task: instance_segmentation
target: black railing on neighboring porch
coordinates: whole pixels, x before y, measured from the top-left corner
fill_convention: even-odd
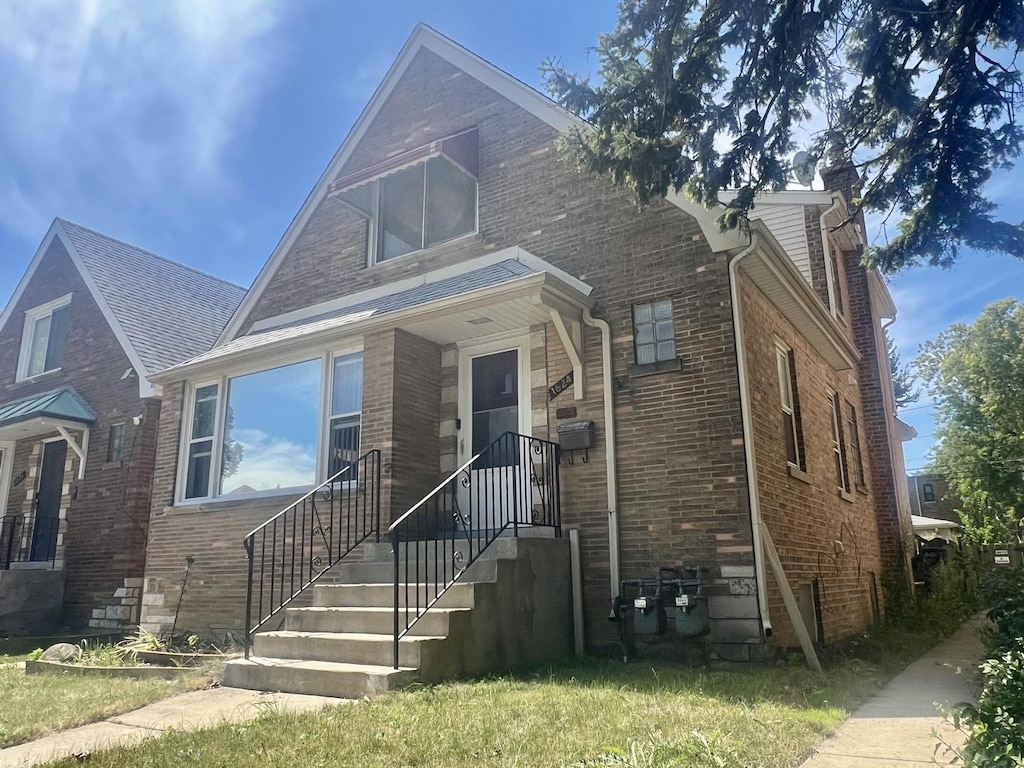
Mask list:
[[[248,534],[244,540],[248,561],[248,574],[245,625],[246,631],[245,654],[248,659],[254,633],[360,544],[371,537],[380,542],[380,451],[372,450],[344,468],[319,486]]]
[[[58,518],[40,517],[30,520],[27,524],[23,516],[12,515],[0,518],[0,570],[7,570],[14,564],[33,562],[38,563],[53,563],[56,557],[57,539],[60,522]]]
[[[533,526],[552,527],[556,536],[561,537],[561,521],[559,487],[559,445],[538,438],[507,432],[467,462],[391,525],[389,531],[394,557],[394,626],[393,661],[395,669],[399,668],[399,641],[412,627],[459,579],[466,570],[501,533],[510,530],[518,538],[521,529]]]

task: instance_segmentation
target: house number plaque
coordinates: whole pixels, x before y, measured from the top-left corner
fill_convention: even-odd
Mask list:
[[[548,390],[548,400],[551,401],[558,397],[560,394],[573,385],[574,381],[574,375],[572,371],[570,371],[553,385]]]
[[[22,483],[26,479],[27,475],[27,471],[23,471],[14,478],[13,482],[13,486],[16,487]]]

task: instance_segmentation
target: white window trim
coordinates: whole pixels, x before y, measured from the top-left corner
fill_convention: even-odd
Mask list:
[[[787,464],[796,469],[802,469],[802,456],[799,438],[800,434],[795,411],[795,399],[793,387],[793,372],[790,362],[791,348],[777,340],[775,345],[776,351],[776,383],[779,388],[780,400],[780,406],[784,412],[790,415],[793,433],[793,437],[796,453],[796,463],[790,461],[787,454]],[[781,366],[784,366],[788,379],[784,390],[781,376]],[[788,393],[788,402],[784,399]]]
[[[340,347],[334,351],[311,353],[298,352],[276,359],[269,365],[250,364],[234,366],[224,371],[221,376],[189,382],[185,388],[186,405],[182,410],[183,417],[179,434],[178,470],[175,485],[174,502],[176,506],[209,504],[220,501],[241,501],[307,492],[326,480],[326,451],[330,427],[330,397],[333,384],[333,358],[364,352],[361,342],[356,345]],[[223,434],[229,381],[235,378],[317,359],[321,361],[321,390],[318,411],[319,428],[317,434],[315,479],[313,484],[286,488],[277,488],[246,493],[220,494],[218,490],[221,470]],[[214,451],[211,463],[210,479],[206,496],[185,498],[188,470],[188,458],[194,414],[196,390],[215,384],[219,387],[214,434]]]
[[[844,456],[844,435],[842,429],[840,407],[840,399],[838,393],[833,390],[828,390],[828,397],[831,409],[832,431],[831,441],[834,459],[838,461],[839,475],[836,479],[838,489],[844,493],[849,492],[851,486],[847,462]]]
[[[464,239],[478,235],[480,219],[479,212],[479,180],[456,163],[448,162],[461,173],[473,180],[475,184],[474,217],[474,225],[472,230],[440,242],[385,260],[377,260],[380,223],[380,183],[383,179],[377,179],[372,182],[373,188],[371,194],[371,215],[368,220],[368,229],[367,240],[368,246],[366,264],[368,268],[387,265],[417,255],[421,255],[452,244]],[[422,216],[422,231],[425,232],[426,203],[426,173],[424,173],[424,202]],[[427,160],[408,167],[413,168],[426,165]]]
[[[56,310],[71,304],[73,294],[69,293],[59,298],[25,311],[22,338],[15,381],[20,382],[38,378],[59,371],[61,367],[40,372],[31,376],[28,375],[29,361],[34,331],[38,321],[50,315]]]

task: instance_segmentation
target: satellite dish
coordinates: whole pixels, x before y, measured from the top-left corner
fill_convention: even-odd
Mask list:
[[[815,163],[811,159],[809,153],[805,151],[799,151],[794,156],[792,160],[792,167],[793,173],[798,183],[802,186],[811,187],[816,171]]]

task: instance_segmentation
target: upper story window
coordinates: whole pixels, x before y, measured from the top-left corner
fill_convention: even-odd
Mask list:
[[[854,476],[854,481],[859,489],[866,490],[866,485],[860,433],[855,405],[847,402],[847,420],[851,453],[853,458]]]
[[[106,459],[107,463],[114,463],[122,461],[124,452],[124,442],[126,427],[124,423],[111,426],[108,433],[107,455]]]
[[[633,305],[633,320],[635,359],[637,365],[648,365],[676,358],[675,336],[673,316],[673,304],[670,298],[649,303]]]
[[[69,322],[71,293],[53,301],[26,311],[21,350],[16,378],[19,381],[61,369]]]
[[[478,231],[478,140],[477,131],[473,129],[403,153],[364,169],[340,177],[329,188],[345,205],[365,216],[369,222],[370,263],[379,263],[425,249]]]
[[[358,459],[362,387],[362,353],[339,356],[323,356],[269,369],[260,370],[196,386],[192,393],[189,418],[190,427],[183,437],[184,468],[180,496],[184,499],[263,493],[311,486],[326,473],[331,476]]]
[[[842,491],[848,493],[850,489],[850,484],[846,450],[842,420],[840,414],[840,400],[838,394],[833,391],[828,394],[831,414],[832,449],[835,466],[837,487]]]
[[[780,344],[776,344],[776,359],[782,417],[782,424],[788,464],[800,470],[804,470],[804,460],[802,448],[802,428],[797,395],[795,359],[792,350]]]
[[[923,500],[926,502],[934,502],[935,500],[934,488],[932,484],[928,483],[922,484],[922,490]]]

